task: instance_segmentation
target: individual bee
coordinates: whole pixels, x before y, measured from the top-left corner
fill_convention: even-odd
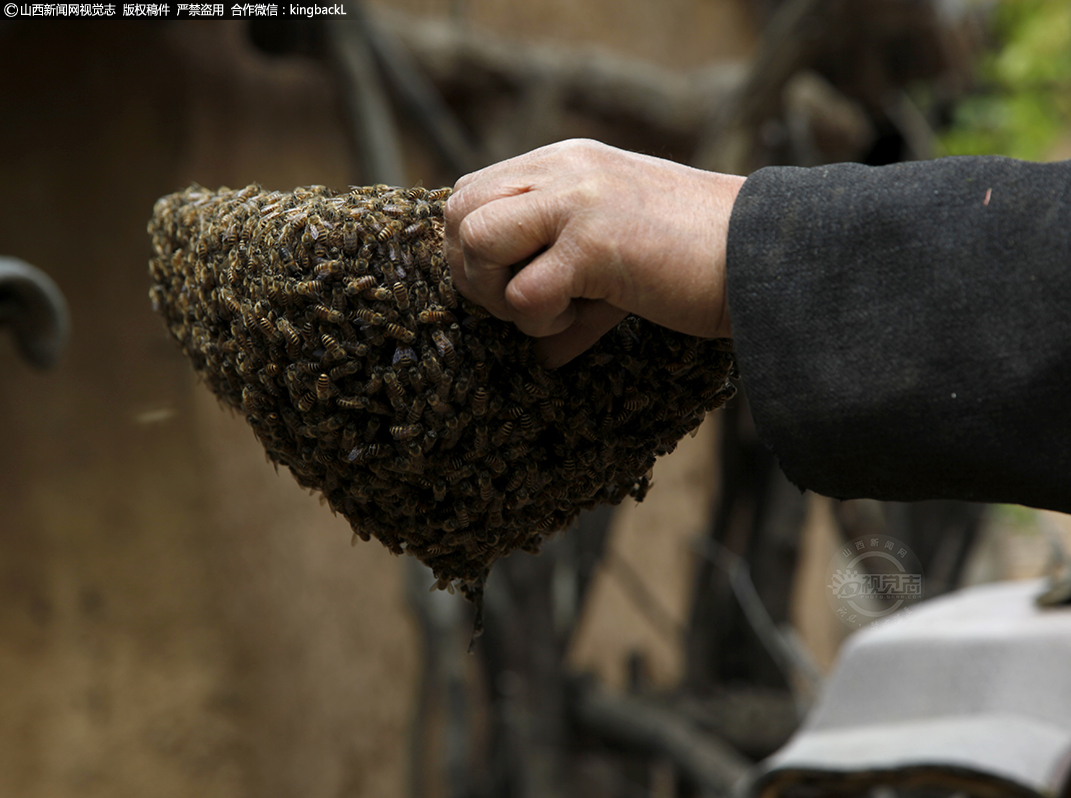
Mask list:
[[[322,333],[320,337],[327,357],[332,360],[346,358],[346,352],[334,337],[326,333]]]
[[[328,372],[331,380],[336,382],[359,371],[361,367],[361,361],[353,359],[333,368]]]
[[[408,291],[404,283],[400,282],[395,282],[392,287],[393,296],[397,305],[400,310],[404,311],[408,309],[410,305]]]
[[[427,222],[423,220],[419,220],[404,227],[400,232],[400,236],[403,240],[415,238],[423,234],[427,229]]]
[[[380,313],[364,308],[359,308],[352,311],[352,316],[357,320],[363,323],[376,326],[382,325],[386,322],[384,316]]]
[[[490,437],[486,426],[479,426],[476,430],[473,442],[473,446],[472,453],[478,456],[482,456],[487,451]]]
[[[472,412],[475,417],[481,417],[486,413],[489,399],[489,392],[487,388],[480,386],[473,393],[473,397],[471,406]]]
[[[283,317],[275,322],[275,328],[283,334],[283,339],[286,343],[286,347],[290,357],[297,357],[298,353],[301,349],[301,337],[290,322]]]
[[[411,343],[415,338],[414,333],[406,328],[394,323],[387,323],[385,329],[386,333],[392,337],[405,343]]]
[[[250,385],[245,385],[242,391],[242,403],[244,408],[247,412],[254,413],[258,411],[268,409],[272,406],[269,400],[265,396]]]
[[[509,438],[513,431],[515,424],[511,421],[507,421],[500,425],[496,431],[491,441],[493,446],[497,448],[505,443]]]
[[[270,341],[278,341],[281,337],[275,326],[266,316],[260,316],[256,322],[258,327],[264,336],[266,338]]]
[[[479,487],[480,497],[482,501],[489,502],[492,498],[494,494],[494,489],[491,480],[491,475],[486,471],[479,471],[477,474],[477,483]]]
[[[225,248],[230,248],[235,247],[238,241],[239,233],[239,226],[237,222],[232,222],[227,228],[222,237],[221,242]]]
[[[496,477],[504,473],[507,468],[506,462],[496,454],[492,452],[485,458],[485,462],[491,470],[492,474]]]
[[[425,383],[422,372],[420,370],[416,365],[410,365],[406,373],[410,384],[414,391],[418,393],[422,393],[425,387]]]
[[[355,252],[360,247],[360,229],[356,221],[351,217],[344,222],[342,226],[342,247],[344,252],[349,253]]]
[[[462,376],[458,379],[454,387],[454,397],[457,402],[464,402],[470,387],[470,382],[467,377]]]
[[[633,377],[639,377],[645,369],[644,364],[630,355],[626,355],[620,359],[619,362],[622,368],[626,371]],[[626,340],[629,338],[626,335]]]
[[[392,361],[392,365],[403,368],[408,368],[416,363],[416,354],[412,348],[407,346],[398,345],[395,350]]]
[[[445,432],[442,437],[441,448],[444,451],[450,451],[456,446],[464,430],[464,426],[461,422],[460,415],[447,415],[444,422]]]
[[[375,416],[371,416],[366,423],[365,428],[363,433],[363,437],[366,442],[370,442],[374,441],[381,426],[381,420]]]
[[[440,330],[437,329],[432,331],[432,339],[437,349],[450,368],[457,368],[458,362],[458,358],[452,343],[446,335]]]
[[[371,291],[374,300],[381,302],[390,301],[393,297],[391,290],[382,286],[378,286]]]
[[[435,388],[435,393],[445,402],[450,396],[454,373],[449,369],[442,371],[442,376]]]
[[[463,464],[461,466],[448,471],[443,476],[449,484],[455,485],[472,474],[473,469],[470,464]]]
[[[389,427],[390,434],[397,440],[408,440],[419,436],[422,432],[422,427],[418,424],[408,424],[404,425],[394,425]]]
[[[519,469],[512,472],[504,489],[506,493],[513,493],[519,489],[523,483],[526,475],[526,471]]]
[[[375,275],[365,275],[347,282],[344,290],[347,296],[355,296],[372,288],[376,281]]]
[[[409,409],[407,417],[407,423],[414,424],[420,420],[427,402],[425,398],[419,395],[413,402]]]
[[[439,300],[442,305],[447,308],[452,309],[456,308],[458,303],[456,294],[451,284],[444,280],[439,285]]]
[[[219,301],[230,313],[232,317],[242,317],[242,309],[241,305],[233,295],[229,291],[223,290],[219,290]]]
[[[325,373],[321,373],[316,381],[316,389],[317,399],[321,402],[325,402],[329,399],[333,392],[333,387],[329,375]]]
[[[330,436],[330,434],[345,426],[345,417],[339,413],[328,417],[320,424],[319,431],[322,435]]]
[[[431,480],[419,475],[415,475],[412,479],[412,481],[424,490],[432,490],[432,484]]]
[[[279,396],[279,390],[272,378],[264,371],[262,370],[259,375],[259,380],[263,387],[273,396]]]
[[[332,229],[333,225],[322,219],[318,214],[314,213],[307,217],[305,230],[303,236],[303,242],[306,236],[312,243],[320,243],[326,238],[326,234]]]
[[[382,444],[373,443],[355,447],[348,455],[347,460],[352,463],[355,462],[363,462],[380,457],[384,450]]]
[[[364,394],[371,396],[379,391],[383,383],[383,374],[382,369],[378,368],[373,371],[363,389]]]
[[[532,382],[527,382],[522,385],[522,390],[525,396],[530,400],[546,399],[549,395],[548,391],[544,388]]]
[[[437,384],[441,382],[443,378],[443,373],[440,365],[437,359],[429,353],[425,353],[421,361],[421,367],[426,377],[433,383]]]
[[[549,423],[561,418],[561,409],[564,404],[560,398],[548,399],[543,399],[539,402],[540,414],[544,421]]]
[[[451,405],[442,400],[436,392],[429,392],[427,395],[427,403],[436,414],[443,415],[448,415],[452,413],[453,409]]]
[[[390,399],[393,405],[403,401],[405,393],[396,376],[393,371],[388,371],[383,375],[383,379],[389,399]]]
[[[236,369],[242,376],[247,378],[251,376],[257,368],[258,365],[254,358],[244,351],[238,353],[236,361]]]
[[[313,316],[319,320],[337,324],[343,321],[344,315],[339,311],[327,307],[321,304],[317,304],[313,309]]]
[[[472,356],[477,362],[477,368],[484,367],[487,357],[487,350],[476,336],[470,336],[468,343]]]
[[[525,485],[529,494],[536,494],[542,485],[542,480],[540,473],[536,467],[530,465],[526,473]]]
[[[425,324],[447,324],[456,322],[455,317],[449,312],[440,308],[433,308],[420,311],[417,318],[420,323]]]
[[[341,273],[343,266],[342,261],[337,260],[324,260],[317,264],[316,269],[316,274],[315,279],[321,281],[325,279]]]
[[[392,221],[384,225],[379,225],[379,228],[375,234],[376,239],[381,243],[385,243],[397,235],[399,229],[398,222]]]
[[[316,396],[309,392],[304,392],[299,398],[297,402],[298,410],[304,413],[309,411],[316,403]]]
[[[297,207],[292,209],[285,213],[284,217],[287,222],[300,226],[303,225],[308,217],[308,212],[307,207],[303,205]],[[299,198],[299,190],[294,192],[296,198]]]
[[[307,280],[298,282],[295,286],[295,290],[299,295],[312,298],[318,298],[321,294],[323,290],[323,285],[321,281],[317,280]]]

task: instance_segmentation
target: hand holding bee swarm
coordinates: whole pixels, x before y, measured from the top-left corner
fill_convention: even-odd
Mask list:
[[[442,210],[450,189],[355,188],[340,194],[319,186],[269,194],[258,187],[212,192],[196,186],[157,201],[149,227],[155,253],[150,265],[153,305],[215,395],[243,413],[273,461],[289,468],[301,486],[322,491],[331,507],[349,519],[357,539],[377,538],[394,553],[411,552],[433,570],[440,588],[456,584],[471,598],[478,596],[491,564],[513,550],[537,551],[544,537],[570,524],[581,509],[645,496],[652,463],[733,394],[731,340],[687,337],[630,315],[581,357],[553,372],[539,366],[530,338],[455,293],[442,248]]]

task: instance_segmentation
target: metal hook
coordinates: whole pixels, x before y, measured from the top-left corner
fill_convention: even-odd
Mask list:
[[[70,321],[66,300],[56,283],[42,271],[16,258],[0,256],[0,326],[11,325],[19,353],[34,366],[44,369],[54,366],[64,349],[69,335]]]

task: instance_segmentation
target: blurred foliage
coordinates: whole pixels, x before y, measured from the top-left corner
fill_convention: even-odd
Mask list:
[[[997,47],[983,56],[979,65],[979,90],[955,107],[952,124],[941,137],[946,153],[955,155],[998,154],[1030,160],[1043,160],[1056,141],[1071,125],[1071,4],[1066,0],[1005,0],[993,8],[993,26]]]

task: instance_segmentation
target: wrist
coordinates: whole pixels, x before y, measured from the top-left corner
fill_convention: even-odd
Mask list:
[[[742,176],[711,173],[713,206],[710,219],[714,235],[714,278],[717,288],[714,294],[718,297],[716,314],[716,331],[713,337],[724,338],[732,338],[732,328],[727,286],[728,282],[728,242],[731,218],[735,201],[746,179]]]

